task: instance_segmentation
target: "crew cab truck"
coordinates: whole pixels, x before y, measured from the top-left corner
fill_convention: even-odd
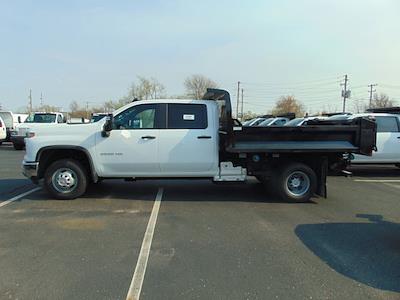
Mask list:
[[[24,139],[28,136],[30,131],[33,131],[40,127],[44,127],[51,126],[56,124],[65,123],[66,121],[62,113],[58,112],[35,112],[30,114],[23,123],[17,125],[11,133],[11,137],[10,139],[13,144],[15,150],[22,150],[25,146]]]
[[[128,180],[156,178],[207,178],[217,182],[232,181],[236,182],[245,181],[248,175],[256,176],[261,182],[272,187],[280,197],[287,201],[300,202],[308,201],[315,194],[326,196],[326,174],[329,166],[340,166],[345,160],[344,154],[355,153],[370,155],[375,146],[375,122],[361,118],[345,124],[321,126],[317,125],[304,127],[242,127],[240,123],[232,118],[229,92],[217,89],[209,89],[202,100],[156,100],[136,101],[117,110],[110,116],[94,123],[73,125],[60,125],[57,129],[49,127],[31,133],[30,137],[26,139],[26,153],[22,165],[24,174],[35,182],[43,179],[43,185],[52,196],[59,199],[74,199],[84,194],[89,183],[95,183],[107,178],[122,178]]]

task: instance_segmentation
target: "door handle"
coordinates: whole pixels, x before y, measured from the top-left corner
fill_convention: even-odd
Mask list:
[[[157,138],[154,136],[142,136],[141,139],[148,140]]]
[[[203,135],[204,136],[199,136],[196,138],[201,139],[211,139],[212,137],[211,136],[207,136]]]

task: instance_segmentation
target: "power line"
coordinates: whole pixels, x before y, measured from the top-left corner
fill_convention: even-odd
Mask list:
[[[301,84],[309,84],[327,81],[330,81],[334,79],[340,79],[340,77],[338,76],[331,76],[333,77],[329,77],[311,80],[301,81],[287,82],[289,81],[281,82],[245,82],[247,81],[242,82],[243,84],[250,85],[282,85],[292,84],[296,85]]]

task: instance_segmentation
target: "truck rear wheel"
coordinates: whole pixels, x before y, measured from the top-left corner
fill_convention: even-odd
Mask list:
[[[45,172],[44,179],[44,185],[47,191],[53,196],[57,199],[65,200],[74,199],[84,194],[86,190],[88,181],[86,171],[79,161],[67,159],[62,159],[54,162],[49,166]]]
[[[283,200],[289,202],[294,202],[299,203],[304,202],[308,202],[314,194],[316,190],[317,182],[316,174],[311,168],[306,165],[302,163],[292,163],[286,165],[279,170],[279,174],[275,177],[274,182],[274,187],[276,190],[279,197]]]

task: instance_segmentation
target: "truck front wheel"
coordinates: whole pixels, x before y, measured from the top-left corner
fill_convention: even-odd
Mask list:
[[[79,161],[67,159],[62,159],[54,162],[49,166],[45,172],[44,179],[44,185],[47,191],[53,196],[57,199],[65,200],[74,199],[84,194],[86,190],[88,181],[86,171]]]
[[[276,179],[274,186],[276,189],[279,197],[284,201],[301,203],[302,202],[308,202],[314,194],[316,190],[317,182],[316,174],[311,168],[306,165],[302,163],[292,163],[286,165],[279,170],[279,174],[277,174]]]
[[[14,143],[13,142],[13,146],[15,150],[23,150],[24,148],[24,144]]]

